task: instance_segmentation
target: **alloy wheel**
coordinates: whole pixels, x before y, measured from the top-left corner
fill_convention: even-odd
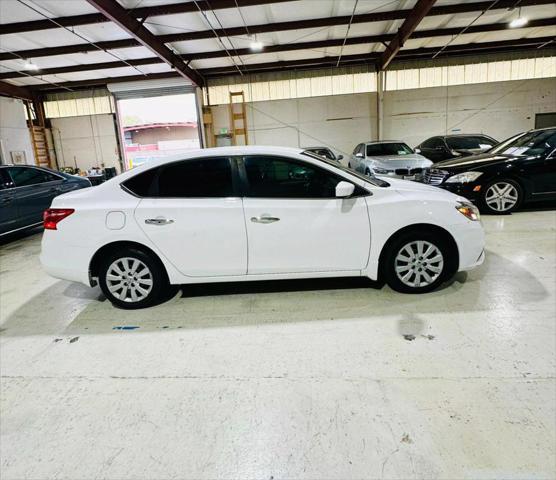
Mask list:
[[[417,240],[408,243],[399,250],[395,258],[395,271],[397,276],[402,283],[410,287],[416,288],[429,286],[437,280],[443,272],[444,266],[444,259],[441,250],[435,245],[427,241],[421,240]]]
[[[150,293],[153,287],[153,277],[152,273],[146,264],[137,258],[127,257],[122,257],[111,263],[107,270],[106,277],[106,285],[111,294],[118,299],[125,302],[138,302],[144,300]]]
[[[510,210],[517,204],[519,197],[517,189],[513,184],[506,182],[499,182],[490,186],[485,193],[485,201],[489,208],[498,212],[505,212]]]

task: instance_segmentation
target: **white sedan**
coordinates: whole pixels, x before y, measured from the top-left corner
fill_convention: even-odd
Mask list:
[[[471,269],[481,264],[484,258],[484,234],[477,209],[463,198],[430,186],[396,179],[386,181],[360,175],[340,165],[300,149],[249,146],[208,149],[193,151],[178,158],[156,160],[120,175],[99,186],[58,196],[45,214],[41,259],[44,268],[54,277],[100,287],[114,305],[124,308],[139,308],[159,303],[169,284],[327,277],[360,276],[384,280],[396,291],[417,293],[431,291],[458,271]]]

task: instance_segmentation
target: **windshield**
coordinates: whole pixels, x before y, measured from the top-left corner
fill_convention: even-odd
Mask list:
[[[346,167],[339,162],[333,161],[321,156],[315,154],[311,151],[303,151],[302,154],[318,160],[328,164],[349,174],[363,180],[376,186],[384,187],[388,187],[390,184],[382,180],[375,177],[370,177],[359,173]]]
[[[497,143],[494,140],[484,136],[462,136],[460,137],[447,137],[446,141],[450,149],[458,150],[459,149],[463,150],[470,149],[489,149]]]
[[[541,131],[529,132],[518,137],[502,143],[492,150],[492,153],[521,156],[536,156],[550,153],[550,152],[556,148],[556,130],[543,130]]]
[[[412,154],[413,150],[409,146],[404,143],[391,143],[385,143],[371,144],[366,146],[366,156],[375,156],[398,155],[403,155]]]

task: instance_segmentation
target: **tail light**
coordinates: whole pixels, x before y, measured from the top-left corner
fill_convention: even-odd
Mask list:
[[[44,229],[51,230],[57,230],[57,224],[64,219],[76,211],[73,209],[51,208],[45,210],[43,214],[43,221]]]

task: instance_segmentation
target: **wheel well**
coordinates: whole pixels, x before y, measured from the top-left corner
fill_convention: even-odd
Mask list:
[[[455,253],[454,258],[450,258],[449,269],[450,274],[456,273],[459,267],[459,250],[453,236],[445,229],[436,225],[430,224],[415,224],[404,227],[392,234],[383,247],[379,259],[379,276],[381,275],[384,267],[384,262],[388,251],[392,244],[402,235],[409,233],[426,231],[428,233],[432,233],[442,239]]]
[[[115,251],[126,248],[134,248],[142,251],[149,255],[158,262],[162,270],[168,279],[168,275],[164,265],[157,254],[151,249],[139,243],[131,241],[117,241],[105,245],[96,251],[90,262],[89,269],[89,277],[91,285],[95,286],[97,283],[96,277],[98,277],[100,265],[103,258]]]

